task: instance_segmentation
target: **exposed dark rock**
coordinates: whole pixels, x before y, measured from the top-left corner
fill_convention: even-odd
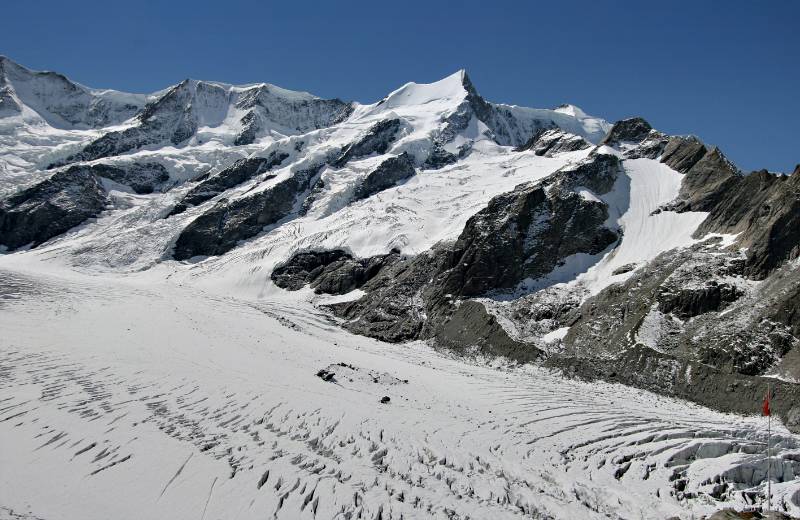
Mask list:
[[[336,168],[342,168],[348,161],[373,154],[373,153],[382,154],[387,151],[401,127],[401,123],[400,119],[387,119],[379,122],[372,126],[365,135],[355,142],[345,147],[341,154],[331,165]]]
[[[10,249],[14,249],[30,244],[35,247],[100,213],[106,205],[106,193],[96,177],[89,169],[80,168],[56,172],[50,178],[0,201],[0,243]]]
[[[476,296],[494,289],[511,289],[527,278],[538,279],[552,271],[562,259],[579,252],[598,254],[620,237],[607,227],[597,230],[608,217],[607,208],[601,203],[589,201],[574,193],[558,199],[548,199],[544,186],[531,186],[528,191],[494,199],[486,210],[471,218],[455,246],[445,287],[458,296]]]
[[[651,130],[645,139],[640,142],[636,147],[625,149],[624,154],[625,159],[638,159],[640,158],[655,159],[662,155],[671,137],[656,130]]]
[[[266,172],[279,165],[289,156],[285,152],[273,151],[266,157],[251,157],[239,160],[216,174],[203,180],[190,190],[171,212],[170,216],[183,212],[190,206],[196,206],[262,173]]]
[[[688,170],[681,184],[678,200],[671,208],[677,211],[711,211],[725,197],[725,192],[732,188],[741,179],[741,174],[722,153],[717,147],[708,152]]]
[[[391,400],[389,396],[384,396],[380,399],[380,403],[382,404],[386,404],[390,403]]]
[[[405,180],[415,175],[415,171],[412,160],[408,153],[404,152],[401,155],[387,159],[380,164],[375,170],[370,173],[356,189],[354,195],[354,200],[359,200],[367,198],[381,191],[388,189]]]
[[[147,105],[137,117],[138,124],[125,130],[109,132],[91,143],[78,153],[50,166],[54,167],[75,162],[94,160],[100,158],[122,154],[149,145],[166,141],[178,145],[193,135],[197,127],[197,121],[190,108],[193,95],[189,79],[184,81],[170,89],[159,99]],[[212,89],[223,90],[218,86],[204,83],[202,89]]]
[[[796,259],[800,253],[800,174],[796,173],[790,176],[776,175],[763,170],[746,176],[736,176],[732,182],[726,183],[726,189],[714,197],[715,203],[709,210],[710,214],[698,229],[698,235],[715,232],[737,234],[737,245],[747,248],[747,261],[746,274],[759,279],[763,278],[787,260]]]
[[[680,173],[686,173],[701,159],[705,156],[708,150],[703,143],[693,136],[686,137],[676,136],[670,138],[665,148],[661,157],[661,161]]]
[[[399,252],[394,251],[387,255],[380,255],[365,259],[357,259],[343,250],[333,250],[329,251],[307,252],[295,254],[287,263],[275,268],[272,273],[271,278],[276,285],[287,290],[298,290],[305,286],[310,284],[317,294],[344,294],[362,286],[380,272],[385,266],[397,261]]]
[[[249,239],[263,231],[265,227],[274,224],[298,211],[304,195],[319,175],[324,165],[318,165],[295,171],[292,176],[260,191],[231,200],[222,200],[190,223],[177,238],[173,255],[176,260],[184,260],[197,256],[221,255],[234,248],[239,241]]]
[[[360,288],[367,294],[359,300],[334,304],[329,306],[334,313],[347,321],[345,327],[355,333],[391,342],[399,342],[419,338],[425,319],[427,300],[421,296],[423,291],[435,292],[431,285],[426,285],[436,274],[441,255],[438,249],[436,253],[424,253],[416,257],[388,263],[380,272]]]
[[[317,372],[316,376],[327,382],[336,382],[335,375],[335,373],[327,370],[326,369],[322,369]]]
[[[146,163],[134,163],[110,165],[106,164],[82,165],[69,167],[68,171],[73,172],[82,169],[87,169],[94,174],[128,186],[135,192],[139,194],[147,194],[157,190],[162,184],[169,180],[169,173],[163,165],[153,162]]]
[[[456,113],[448,119],[447,135],[441,136],[440,145],[451,141],[454,136],[465,129],[473,115],[489,128],[492,139],[500,145],[509,146],[521,146],[540,130],[556,128],[556,123],[551,120],[534,118],[529,120],[521,121],[512,113],[508,106],[487,102],[478,92],[468,76],[465,72],[462,78],[462,83],[467,93],[466,102]]]
[[[424,167],[430,169],[439,169],[451,164],[453,164],[458,161],[459,156],[446,151],[440,144],[434,144],[432,149],[424,164]]]
[[[635,270],[638,264],[632,263],[628,264],[626,264],[621,266],[617,268],[612,271],[612,275],[618,275],[626,273]]]
[[[657,296],[658,308],[662,313],[670,313],[682,319],[686,319],[709,312],[722,310],[730,303],[736,301],[743,294],[741,289],[728,283],[722,283],[712,280],[701,285],[691,286],[681,286],[674,288],[663,287]]]
[[[652,129],[651,125],[645,120],[639,117],[632,118],[621,120],[615,123],[609,132],[599,144],[614,145],[626,142],[639,143],[647,138]]]
[[[540,156],[552,157],[558,153],[575,151],[590,148],[591,144],[579,136],[567,133],[557,128],[543,129],[538,131],[523,145],[515,149],[515,151],[533,151],[535,155]]]
[[[785,261],[793,259],[800,255],[800,174],[795,173],[790,176],[772,174],[764,170],[743,176],[718,149],[710,150],[688,170],[682,184],[678,199],[668,205],[667,209],[678,211],[709,211],[709,216],[698,228],[696,236],[701,237],[708,233],[738,234],[736,245],[746,248],[748,257],[746,274],[755,278],[763,278]],[[697,143],[689,143],[686,147],[697,148]]]

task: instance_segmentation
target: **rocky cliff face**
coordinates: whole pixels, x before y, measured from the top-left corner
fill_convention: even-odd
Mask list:
[[[86,169],[60,171],[55,173],[51,177],[0,202],[0,244],[12,250],[27,245],[36,246],[65,232],[101,212],[106,204],[105,190],[92,172]]]

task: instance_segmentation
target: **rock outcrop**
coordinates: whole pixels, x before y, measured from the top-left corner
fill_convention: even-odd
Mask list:
[[[600,144],[612,146],[618,145],[622,143],[640,143],[646,139],[653,129],[651,125],[641,117],[635,117],[622,120],[616,122]]]
[[[601,200],[584,197],[579,191],[585,189],[601,195],[612,189],[621,170],[618,158],[613,155],[595,154],[578,164],[562,170],[546,181],[518,186],[514,191],[494,198],[487,207],[470,218],[456,243],[441,245],[430,252],[414,257],[397,259],[387,265],[360,287],[367,294],[359,300],[332,305],[333,312],[345,320],[345,326],[354,332],[393,342],[421,338],[432,338],[457,350],[480,344],[489,352],[505,355],[511,351],[532,360],[540,355],[539,349],[510,338],[495,319],[479,304],[466,303],[463,299],[498,291],[509,291],[527,279],[537,279],[545,276],[571,255],[578,253],[597,254],[619,239],[617,231],[604,227],[609,214],[607,207]]]
[[[130,187],[136,194],[148,194],[158,190],[169,180],[169,173],[163,165],[153,162],[135,163],[80,165],[68,168],[68,172],[75,172],[85,169],[93,174]]]
[[[251,238],[262,232],[264,228],[298,212],[304,196],[317,178],[324,165],[315,165],[294,171],[290,177],[271,184],[267,187],[232,200],[223,199],[194,220],[180,233],[175,244],[173,256],[176,260],[185,260],[197,256],[221,255],[234,248],[238,242]]]
[[[460,296],[477,296],[496,289],[512,289],[525,279],[538,279],[548,274],[568,257],[577,253],[598,254],[620,238],[616,231],[605,227],[604,223],[608,218],[608,206],[602,201],[585,197],[575,190],[581,186],[600,196],[611,190],[618,175],[621,171],[619,159],[613,155],[595,155],[578,165],[558,172],[543,182],[519,186],[512,192],[495,197],[486,207],[468,220],[464,230],[453,247],[447,267],[448,271],[443,284],[446,292]]]
[[[273,151],[266,157],[251,157],[239,160],[230,166],[213,175],[200,180],[198,184],[190,190],[174,208],[169,215],[170,216],[181,213],[189,207],[198,205],[222,193],[227,190],[245,182],[280,165],[288,156],[286,152]]]
[[[661,161],[686,171],[677,200],[668,205],[667,209],[678,211],[701,211],[710,213],[698,229],[695,236],[701,237],[713,233],[737,235],[736,244],[740,247],[747,248],[747,264],[744,274],[761,280],[784,262],[800,256],[800,174],[796,171],[791,175],[772,174],[765,170],[744,175],[716,148],[707,151],[697,140],[677,138],[671,141]],[[702,158],[695,160],[703,152]]]
[[[380,154],[385,154],[390,145],[394,140],[402,125],[400,119],[387,119],[379,122],[372,126],[361,138],[345,147],[342,151],[338,158],[333,161],[331,165],[336,168],[342,168],[348,161],[368,156],[375,153]]]
[[[393,251],[386,255],[381,255],[365,259],[359,259],[342,250],[333,250],[329,251],[314,251],[295,254],[288,262],[275,268],[272,273],[271,278],[276,285],[287,290],[298,290],[308,284],[319,294],[345,294],[362,286],[377,275],[383,268],[399,259],[399,251]]]
[[[552,157],[559,153],[575,151],[590,148],[591,144],[581,137],[573,134],[568,133],[556,128],[542,129],[537,132],[523,145],[515,149],[515,151],[533,151],[536,155],[541,156]]]
[[[676,136],[670,138],[665,147],[661,157],[661,161],[677,171],[685,174],[701,159],[705,156],[708,150],[704,144],[696,138],[691,136],[687,137]]]
[[[365,199],[381,191],[388,189],[409,178],[416,174],[411,157],[405,152],[400,155],[384,160],[378,167],[367,175],[367,176],[356,189],[354,195],[354,200],[360,200]]]
[[[90,169],[80,168],[59,171],[47,179],[37,184],[0,201],[0,244],[12,250],[27,245],[35,247],[52,238],[61,234],[95,216],[103,210],[106,204],[106,194],[101,184]]]

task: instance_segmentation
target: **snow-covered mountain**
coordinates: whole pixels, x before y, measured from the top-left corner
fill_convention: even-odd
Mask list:
[[[539,110],[488,102],[462,70],[431,84],[408,83],[372,105],[326,99],[265,84],[238,86],[192,79],[148,96],[88,89],[56,73],[34,72],[0,57],[0,324],[0,446],[21,446],[0,452],[0,518],[214,517],[335,518],[662,518],[760,506],[766,493],[765,422],[754,417],[769,382],[775,416],[771,468],[773,501],[789,514],[800,513],[800,167],[790,175],[740,172],[722,153],[694,137],[664,135],[639,117],[610,124],[571,105]]]

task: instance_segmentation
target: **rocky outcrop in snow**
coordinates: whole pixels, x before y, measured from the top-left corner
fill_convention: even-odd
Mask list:
[[[372,196],[384,190],[388,189],[405,180],[415,175],[416,172],[411,158],[409,154],[405,152],[400,155],[384,160],[378,167],[367,175],[367,176],[356,189],[354,195],[354,200],[361,200]]]
[[[515,149],[517,151],[533,151],[536,155],[541,156],[552,157],[558,153],[575,151],[590,148],[591,144],[579,136],[567,133],[558,129],[542,129],[537,132],[523,145]]]
[[[179,235],[174,248],[173,257],[177,260],[185,260],[197,256],[219,255],[231,250],[241,241],[248,239],[262,232],[266,226],[272,225],[285,218],[299,211],[299,204],[303,202],[303,197],[318,177],[323,165],[315,165],[295,170],[288,178],[275,182],[260,190],[231,200],[223,199],[190,223]]]
[[[79,168],[57,172],[47,179],[0,202],[0,244],[10,249],[14,249],[27,245],[37,246],[50,239],[67,231],[101,212],[106,205],[106,194],[101,184],[90,169]]]
[[[342,168],[348,161],[375,154],[385,154],[401,127],[401,123],[400,119],[395,118],[381,121],[375,124],[361,137],[356,141],[346,146],[339,157],[331,163],[334,168]]]
[[[181,213],[189,207],[198,205],[220,194],[280,165],[289,155],[284,152],[274,151],[265,157],[251,157],[239,160],[230,166],[213,175],[200,179],[199,183],[189,191],[170,213],[170,216]]]
[[[377,275],[383,268],[399,259],[399,251],[393,251],[387,255],[382,255],[365,259],[358,259],[342,250],[308,252],[295,254],[287,263],[275,268],[270,276],[277,286],[289,290],[298,290],[309,284],[317,294],[332,294],[336,295],[345,294],[362,286]]]

